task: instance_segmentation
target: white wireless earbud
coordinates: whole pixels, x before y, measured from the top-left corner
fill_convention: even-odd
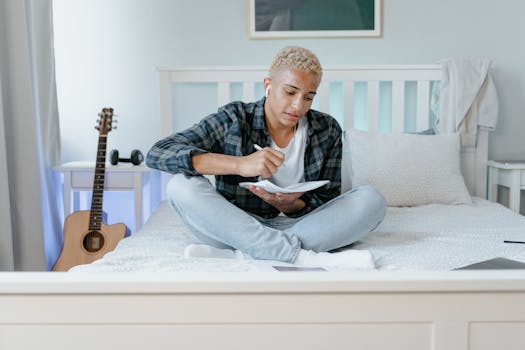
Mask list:
[[[270,85],[266,88],[265,93],[265,97],[267,98],[269,93],[270,87]]]

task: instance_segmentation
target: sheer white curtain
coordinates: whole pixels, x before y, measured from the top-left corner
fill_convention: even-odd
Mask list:
[[[59,124],[56,94],[53,47],[52,14],[52,0],[0,0],[0,165],[0,257],[0,270],[43,270],[50,269],[58,255],[62,239],[62,208],[58,175],[54,173],[53,168],[59,161],[60,147]]]

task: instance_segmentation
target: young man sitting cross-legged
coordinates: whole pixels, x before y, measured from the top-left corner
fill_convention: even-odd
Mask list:
[[[251,103],[233,102],[222,107],[191,128],[158,141],[148,153],[146,163],[150,167],[175,174],[168,184],[168,194],[171,206],[179,213],[192,232],[203,244],[190,245],[185,252],[186,256],[266,259],[286,262],[304,266],[315,266],[365,269],[375,267],[369,251],[349,249],[335,253],[329,251],[349,245],[373,230],[385,218],[386,204],[382,196],[370,186],[361,186],[341,194],[342,131],[336,120],[329,115],[310,109],[322,76],[322,68],[316,56],[306,49],[299,47],[286,47],[277,54],[264,81],[266,96],[259,101]],[[308,192],[290,193],[270,193],[254,186],[240,187],[239,182],[256,181],[261,177],[283,187],[303,181],[330,180],[328,184]],[[216,175],[216,188],[203,175]]]

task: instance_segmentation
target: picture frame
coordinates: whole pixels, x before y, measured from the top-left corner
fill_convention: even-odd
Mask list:
[[[382,16],[381,11],[381,0],[255,0],[249,0],[249,39],[307,38],[333,37],[380,37]]]

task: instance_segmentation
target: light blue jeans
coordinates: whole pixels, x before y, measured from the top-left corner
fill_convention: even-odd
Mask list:
[[[220,248],[237,249],[257,259],[292,262],[296,259],[299,249],[309,249],[317,252],[328,251],[346,246],[360,239],[379,225],[386,215],[386,201],[372,186],[360,186],[342,194],[298,219],[282,216],[268,219],[246,212],[227,201],[214,187],[207,178],[201,176],[187,177],[181,174],[175,174],[168,184],[167,192],[170,204],[181,216],[193,234],[202,242]]]

